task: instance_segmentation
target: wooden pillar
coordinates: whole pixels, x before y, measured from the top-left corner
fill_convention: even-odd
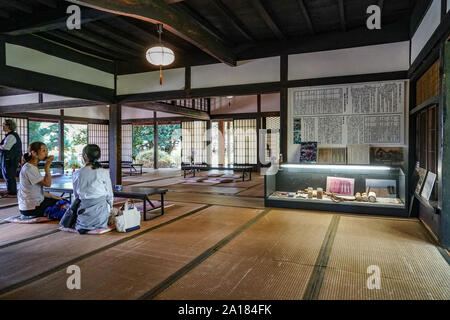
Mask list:
[[[287,130],[288,126],[288,90],[287,86],[288,76],[288,55],[281,55],[280,76],[281,85],[280,96],[280,152],[282,155],[284,164],[288,162],[288,149],[287,151],[288,134]]]
[[[208,120],[206,124],[206,128],[207,150],[207,164],[209,164],[210,165],[212,161],[212,141],[211,126],[212,128],[211,120]]]
[[[218,122],[218,164],[220,165],[224,165],[225,163],[225,133],[224,120],[223,122],[222,120]]]
[[[158,127],[157,116],[157,112],[154,111],[153,115],[154,121],[154,169],[158,169]]]
[[[122,154],[122,129],[121,122],[122,118],[121,113],[122,109],[120,104],[111,104],[109,107],[109,165],[110,175],[113,187],[116,185],[122,185],[122,170],[121,166]]]
[[[64,142],[65,135],[64,130],[64,111],[62,108],[60,111],[60,118],[58,122],[58,146],[59,150],[58,161],[63,161],[64,163],[64,147],[65,149]]]
[[[442,129],[439,135],[442,139],[439,150],[438,174],[439,180],[439,202],[441,210],[440,214],[439,239],[442,246],[447,249],[450,249],[450,168],[448,165],[450,162],[450,119],[448,115],[450,114],[450,81],[448,80],[450,76],[450,43],[445,41],[441,44],[440,57],[440,64],[441,92],[439,119],[442,124]]]
[[[260,136],[259,132],[261,128],[261,118],[262,120],[261,113],[261,96],[259,93],[257,96],[257,120],[256,118],[257,126],[257,170],[259,171],[261,167],[260,154]]]

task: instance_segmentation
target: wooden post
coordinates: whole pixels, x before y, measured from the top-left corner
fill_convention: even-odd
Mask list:
[[[224,122],[225,121],[222,120],[218,121],[218,164],[220,165],[224,165],[225,163],[225,138],[224,134],[225,134],[224,126]]]
[[[280,151],[283,157],[283,162],[286,163],[288,162],[288,149],[287,151],[288,134],[287,130],[288,124],[288,90],[287,86],[288,76],[288,55],[281,55],[280,78],[281,83],[280,98]]]
[[[154,169],[158,169],[158,127],[157,116],[157,112],[154,111],[154,117],[153,115],[154,121]]]
[[[122,185],[122,170],[121,166],[122,156],[122,140],[121,111],[122,109],[120,104],[111,104],[109,107],[109,165],[110,175],[113,187],[116,185]]]
[[[450,84],[449,80],[450,74],[450,46],[449,42],[444,41],[441,46],[440,62],[441,88],[440,110],[439,117],[440,121],[442,124],[442,130],[439,135],[443,140],[440,145],[439,152],[440,153],[438,166],[439,188],[439,200],[441,207],[440,215],[439,238],[441,246],[447,249],[450,249],[450,169],[448,165],[450,161],[450,120],[448,116],[450,113]]]
[[[64,139],[65,135],[64,130],[64,111],[62,108],[60,111],[60,118],[58,122],[58,146],[59,150],[58,161],[63,161],[64,163],[64,147],[65,149],[64,143]]]
[[[258,94],[257,97],[257,120],[256,118],[257,124],[257,169],[259,173],[261,167],[260,154],[259,156],[260,150],[260,137],[259,132],[261,128],[261,118],[262,120],[261,113],[261,94]]]

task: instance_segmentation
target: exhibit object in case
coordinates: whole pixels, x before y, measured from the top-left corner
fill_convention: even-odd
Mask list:
[[[265,175],[265,206],[270,207],[279,207],[356,213],[398,216],[407,216],[406,189],[406,177],[402,167],[359,165],[331,165],[309,164],[282,164],[278,172],[274,175]]]

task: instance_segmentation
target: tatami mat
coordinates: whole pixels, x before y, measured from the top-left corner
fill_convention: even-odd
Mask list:
[[[445,297],[450,298],[450,267],[440,254],[434,244],[431,243],[424,227],[416,220],[363,219],[356,217],[342,217],[340,221],[325,274],[324,284],[321,291],[320,298],[332,298],[359,297],[346,289],[360,291],[360,298],[370,298],[375,296],[382,299],[414,299],[418,297],[433,299]],[[373,265],[380,267],[382,282],[388,284],[384,290],[368,291],[364,280],[370,276],[367,272],[368,267]],[[341,278],[350,279],[348,286],[341,282]],[[414,293],[408,291],[416,287],[418,291]]]
[[[255,198],[247,197],[239,197],[223,195],[211,194],[205,194],[197,193],[195,194],[183,192],[170,192],[170,191],[166,194],[165,199],[167,201],[192,202],[197,203],[202,203],[214,205],[219,205],[240,207],[251,208],[264,208],[264,199]],[[159,196],[150,196],[151,199],[159,200]]]
[[[93,251],[109,245],[115,242],[134,235],[150,228],[181,216],[202,207],[204,205],[184,203],[177,203],[172,207],[167,209],[164,215],[152,220],[146,221],[141,223],[141,229],[128,233],[111,232],[103,235],[82,235],[65,232],[60,232],[53,234],[31,241],[7,247],[0,249],[0,253],[2,257],[0,261],[0,291],[10,286],[31,278]],[[0,225],[0,228],[5,226]]]
[[[244,188],[226,187],[205,186],[199,185],[178,184],[174,185],[167,186],[168,191],[181,192],[196,193],[227,194],[235,194],[245,190]]]
[[[215,206],[200,211],[181,220],[165,226],[82,260],[77,263],[81,270],[82,290],[70,290],[66,289],[67,274],[65,269],[56,272],[48,276],[0,297],[2,299],[77,299],[136,299],[143,295],[177,270],[246,223],[261,211],[253,209],[239,209]]]
[[[333,215],[277,210],[272,210],[221,249],[159,295],[156,299],[301,299],[306,288],[331,219]]]
[[[264,196],[264,184],[260,184],[238,193],[237,195],[240,196],[254,197],[258,197],[263,198]]]
[[[23,224],[9,223],[0,225],[0,247],[4,246],[11,243],[28,238],[46,234],[52,231],[58,230],[59,225],[58,221],[54,221],[46,223],[28,224]]]

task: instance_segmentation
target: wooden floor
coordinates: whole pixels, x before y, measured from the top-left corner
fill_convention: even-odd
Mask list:
[[[265,208],[260,193],[263,189],[261,177],[255,177],[252,181],[210,186],[185,185],[180,182],[179,172],[157,175],[150,174],[131,183],[136,185],[159,186],[169,189],[167,199],[175,203],[163,216],[142,223],[140,230],[124,234],[113,232],[98,236],[60,232],[56,223],[26,225],[2,223],[5,218],[17,214],[17,207],[11,199],[0,199],[0,299],[209,299],[281,299],[285,300],[370,299],[450,299],[450,266],[419,220],[298,210]],[[81,271],[81,290],[67,289],[67,267],[77,265]],[[379,273],[379,282],[370,281],[374,269]],[[368,284],[378,283],[379,289],[369,289]]]

